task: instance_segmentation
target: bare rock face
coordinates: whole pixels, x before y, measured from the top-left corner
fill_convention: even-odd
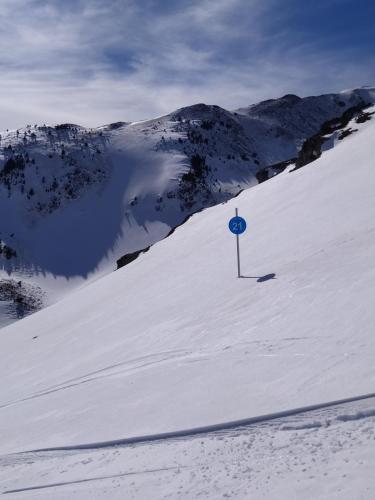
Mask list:
[[[351,128],[345,129],[350,121],[355,118],[356,123],[362,123],[370,119],[373,113],[368,113],[363,110],[368,106],[366,102],[352,107],[347,110],[339,117],[328,121],[323,124],[319,132],[306,140],[303,144],[295,163],[295,170],[304,166],[312,162],[321,156],[323,144],[328,140],[328,136],[334,132],[338,132],[337,139],[342,140],[346,137],[357,131],[357,129],[353,129]]]
[[[43,304],[44,294],[41,288],[35,285],[11,279],[0,279],[0,301],[8,302],[8,316],[19,319],[42,308]]]

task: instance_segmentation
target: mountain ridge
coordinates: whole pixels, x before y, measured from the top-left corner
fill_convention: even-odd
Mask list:
[[[165,237],[190,215],[206,207],[225,202],[243,190],[271,177],[296,160],[306,140],[317,135],[324,123],[340,117],[350,109],[364,108],[375,100],[375,89],[358,89],[341,93],[303,98],[287,95],[279,99],[269,100],[231,112],[215,105],[197,104],[179,109],[162,117],[134,123],[119,122],[91,129],[67,123],[52,127],[35,125],[1,134],[0,151],[0,211],[5,215],[0,222],[0,276],[40,287],[46,291],[46,304],[53,302],[70,290],[115,270],[117,261],[127,255],[136,253]],[[337,139],[332,135],[330,141],[321,141],[333,145]],[[16,306],[10,302],[8,306],[15,312]]]

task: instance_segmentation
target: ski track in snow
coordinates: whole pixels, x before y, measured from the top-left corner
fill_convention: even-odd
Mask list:
[[[325,410],[331,407],[340,407],[350,403],[361,402],[375,398],[375,393],[364,395],[326,403],[311,405],[305,407],[292,409],[230,422],[226,422],[212,425],[195,428],[143,436],[139,436],[101,442],[62,446],[32,450],[29,452],[45,452],[110,448],[116,446],[122,446],[174,439],[185,438],[190,438],[202,434],[207,434],[241,428],[245,426],[256,425],[262,425],[263,422],[268,425],[271,420],[276,420],[301,415],[303,419],[306,413],[313,412],[320,410]],[[375,415],[375,409],[366,409],[366,410],[346,415],[340,415],[339,420],[343,421],[356,420]],[[317,426],[314,422],[300,428],[308,428]]]
[[[148,439],[141,442],[113,443],[107,447],[80,447],[17,453],[0,457],[0,492],[12,498],[23,499],[33,498],[76,499],[116,499],[230,498],[268,498],[278,491],[282,499],[293,493],[292,498],[373,498],[375,483],[369,472],[375,465],[374,445],[375,435],[375,395],[339,404],[332,402],[311,410],[292,410],[283,416],[260,417],[252,423],[182,436],[174,435],[152,442]],[[366,477],[366,481],[361,483],[361,477]]]
[[[176,359],[183,358],[191,351],[178,351],[170,351],[147,355],[116,363],[71,379],[69,379],[59,384],[47,388],[24,398],[8,402],[0,405],[0,409],[30,400],[48,395],[52,393],[72,388],[82,384],[88,383],[97,380],[130,372],[134,370],[139,370],[147,368],[157,364],[168,362]],[[119,370],[120,367],[126,367]]]
[[[266,348],[272,347],[272,342],[265,339],[252,341],[242,342],[238,344],[227,345],[221,348],[215,349],[202,349],[198,351],[186,350],[173,350],[150,354],[133,358],[118,362],[84,374],[80,376],[68,379],[56,385],[50,386],[42,390],[31,394],[23,398],[7,402],[0,404],[0,410],[16,404],[45,396],[57,392],[73,388],[82,384],[90,383],[100,379],[115,377],[150,368],[154,366],[179,360],[188,363],[200,362],[220,352],[236,348],[240,345],[250,344],[257,344]],[[279,339],[279,341],[292,342],[309,340],[309,337],[287,337],[284,339]],[[256,354],[259,356],[274,356],[277,354]]]

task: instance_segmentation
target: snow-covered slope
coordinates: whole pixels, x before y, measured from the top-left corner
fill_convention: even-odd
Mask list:
[[[373,258],[375,250],[375,173],[373,169],[375,120],[355,125],[358,130],[305,168],[284,173],[241,194],[238,198],[195,215],[184,225],[129,265],[71,294],[60,302],[2,330],[0,335],[1,425],[4,430],[0,445],[3,452],[115,440],[126,437],[172,431],[213,424],[373,392],[375,380],[373,364],[375,341],[373,334],[375,315],[372,305],[375,289]],[[248,231],[241,237],[242,279],[236,279],[235,242],[226,225],[236,206],[248,222]]]
[[[66,124],[53,127],[35,125],[3,133],[1,137],[0,158],[0,296],[1,310],[20,317],[26,312],[54,302],[71,290],[93,281],[115,269],[117,260],[123,256],[143,249],[162,239],[188,216],[202,208],[228,200],[243,189],[257,184],[259,179],[279,171],[273,167],[265,172],[264,168],[294,158],[306,139],[319,132],[323,123],[343,115],[347,110],[358,109],[375,100],[375,92],[370,89],[359,89],[348,92],[301,99],[295,96],[288,96],[231,112],[215,106],[196,105],[181,109],[161,118],[139,123],[118,123],[96,129],[85,129],[79,126]],[[0,321],[12,320],[8,315]]]
[[[43,451],[0,456],[0,492],[18,500],[51,500],[122,500],[130,498],[134,500],[159,500],[172,499],[195,500],[199,498],[214,500],[229,498],[233,500],[278,500],[282,499],[331,500],[373,499],[375,491],[374,465],[375,412],[374,397],[362,400],[328,407],[225,429],[190,435],[177,439],[173,437],[133,444],[84,449]]]

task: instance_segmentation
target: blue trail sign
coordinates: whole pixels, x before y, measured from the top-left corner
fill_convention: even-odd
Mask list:
[[[236,235],[239,235],[245,232],[247,226],[246,221],[241,217],[238,216],[231,218],[228,225],[231,232]]]
[[[236,235],[237,258],[237,262],[238,278],[242,277],[241,276],[240,267],[240,258],[239,239],[239,235],[245,232],[247,226],[246,221],[242,217],[238,216],[238,210],[236,207],[235,212],[235,217],[231,218],[228,224],[229,229],[232,233]]]

